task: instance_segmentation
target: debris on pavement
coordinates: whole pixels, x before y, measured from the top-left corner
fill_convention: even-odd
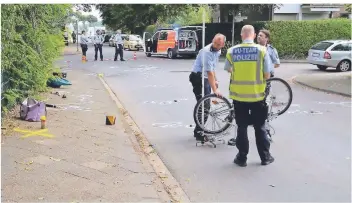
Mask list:
[[[46,107],[57,108],[57,106],[52,104],[46,104]]]
[[[268,186],[274,187],[276,186],[271,184]]]
[[[62,78],[66,78],[67,77],[67,73],[65,72],[57,73],[59,72],[53,72],[53,76],[57,76]]]
[[[28,97],[22,103],[20,107],[20,117],[23,121],[24,120],[32,122],[38,122],[40,121],[40,117],[45,115],[46,114],[45,103]]]
[[[60,88],[63,84],[64,86],[68,85],[72,85],[71,82],[66,79],[55,76],[51,77],[50,77],[47,82],[47,86],[54,88]]]
[[[48,157],[52,160],[55,161],[61,161],[61,159],[57,159],[52,157]]]

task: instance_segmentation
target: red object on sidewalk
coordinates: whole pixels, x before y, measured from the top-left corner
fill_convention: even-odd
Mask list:
[[[136,60],[136,52],[134,52],[133,59]]]

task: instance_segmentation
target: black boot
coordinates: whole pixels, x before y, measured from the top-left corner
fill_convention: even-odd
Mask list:
[[[235,160],[234,158],[234,163],[238,165],[238,166],[245,167],[247,166],[247,162],[246,164],[247,158],[245,157],[240,155],[240,154],[239,152],[236,156]]]
[[[261,165],[268,165],[274,162],[275,159],[270,155],[267,159],[263,160],[262,159]]]

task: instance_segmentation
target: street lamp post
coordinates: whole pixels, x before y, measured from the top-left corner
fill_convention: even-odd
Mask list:
[[[78,39],[79,35],[78,28],[78,19],[76,20],[77,30],[77,52],[79,52]]]

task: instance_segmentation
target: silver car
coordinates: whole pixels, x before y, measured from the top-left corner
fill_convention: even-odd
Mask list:
[[[339,72],[351,71],[351,64],[352,44],[352,40],[329,40],[325,41],[322,41],[312,46],[308,53],[307,61],[311,64],[316,65],[321,70],[325,70],[329,67],[336,68]]]

